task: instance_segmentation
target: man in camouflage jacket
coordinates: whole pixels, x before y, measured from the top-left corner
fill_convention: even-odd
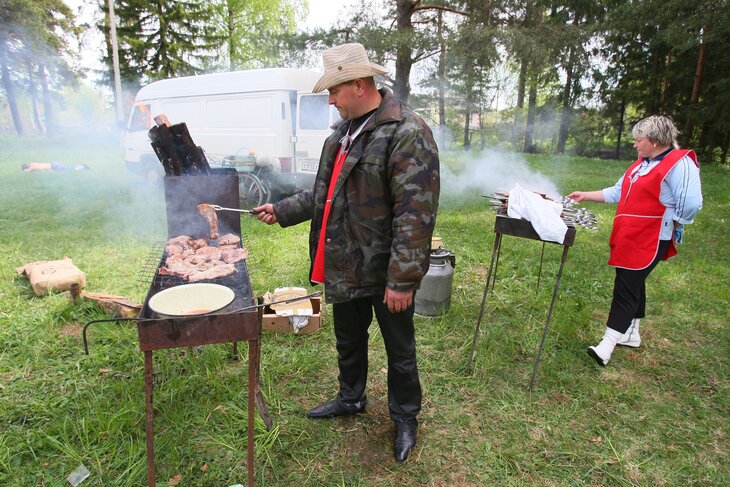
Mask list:
[[[313,276],[320,238],[324,235],[324,280],[326,301],[333,304],[334,325],[337,341],[340,390],[335,400],[327,402],[308,412],[310,418],[325,418],[362,412],[366,403],[368,329],[375,311],[388,354],[388,390],[390,415],[396,426],[394,450],[397,461],[404,461],[416,442],[416,417],[421,405],[421,391],[416,362],[413,317],[413,294],[428,269],[431,238],[434,227],[439,195],[439,164],[438,151],[430,130],[423,120],[402,106],[388,89],[377,90],[372,77],[344,80],[347,74],[338,73],[325,87],[330,91],[329,102],[337,107],[342,117],[324,144],[314,188],[273,204],[257,207],[259,220],[287,227],[312,219],[309,242]],[[346,136],[351,134],[356,123],[361,124],[342,162],[336,182],[331,177]],[[322,228],[328,191],[332,193],[325,233]]]

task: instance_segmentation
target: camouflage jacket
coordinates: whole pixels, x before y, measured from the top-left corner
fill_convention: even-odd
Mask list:
[[[341,302],[356,298],[383,294],[386,287],[396,290],[417,289],[423,276],[428,270],[431,239],[435,223],[440,187],[438,150],[430,129],[419,117],[402,107],[390,91],[382,89],[383,100],[373,117],[369,119],[351,146],[336,184],[326,231],[325,254],[325,293],[327,302]],[[309,241],[310,257],[313,262],[320,234],[326,196],[340,140],[348,132],[349,122],[340,121],[325,141],[313,189],[296,194],[273,205],[280,226],[287,227],[312,219]]]

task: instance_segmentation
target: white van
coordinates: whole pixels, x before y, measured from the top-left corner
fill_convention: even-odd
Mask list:
[[[311,187],[318,168],[319,157],[324,140],[331,132],[330,127],[338,117],[336,110],[328,105],[328,95],[310,93],[322,73],[305,70],[277,68],[220,73],[169,79],[153,82],[139,90],[127,124],[125,138],[125,163],[130,170],[146,174],[150,171],[162,173],[162,167],[152,149],[147,134],[155,115],[166,114],[172,124],[185,122],[195,143],[203,148],[210,164],[217,167],[232,161],[254,161],[256,171],[263,171],[265,177],[271,177],[284,192],[292,192]]]

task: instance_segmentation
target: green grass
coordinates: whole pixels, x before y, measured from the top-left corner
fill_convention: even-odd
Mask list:
[[[493,241],[493,215],[478,192],[442,200],[436,231],[458,258],[450,312],[438,318],[416,318],[419,365],[424,394],[418,445],[405,465],[392,460],[392,424],[388,417],[384,351],[378,327],[373,325],[367,414],[318,422],[306,419],[305,410],[333,397],[338,383],[330,307],[325,307],[323,330],[307,337],[264,334],[261,377],[275,428],[268,433],[259,419],[256,428],[256,476],[258,485],[360,486],[605,485],[730,485],[729,303],[730,173],[727,167],[703,166],[704,209],[687,232],[679,257],[660,265],[650,277],[647,319],[642,321],[642,348],[617,350],[608,367],[598,368],[584,351],[601,337],[611,296],[613,271],[605,264],[613,206],[592,204],[601,228],[596,233],[579,229],[575,246],[570,252],[535,388],[527,390],[560,255],[560,246],[546,245],[541,288],[536,289],[541,244],[505,236],[496,287],[488,302],[472,375],[464,374]],[[99,324],[89,328],[90,356],[84,356],[80,330],[84,322],[106,316],[91,305],[70,303],[63,294],[35,297],[26,279],[17,275],[14,268],[28,262],[69,257],[87,274],[87,289],[143,300],[148,286],[137,275],[152,246],[165,237],[164,199],[159,188],[150,187],[124,169],[117,138],[95,134],[65,141],[0,137],[0,485],[67,486],[66,477],[82,462],[92,473],[82,485],[138,486],[146,483],[143,361],[134,324]],[[225,486],[246,480],[246,361],[230,362],[228,345],[155,352],[155,385],[157,476],[160,486],[177,474],[185,486]],[[259,295],[281,285],[306,285],[307,224],[284,230],[243,218],[242,231],[249,250],[254,292]],[[612,185],[628,163],[566,157],[532,157],[529,166],[552,179],[562,193]],[[21,173],[21,162],[88,163],[91,172]]]

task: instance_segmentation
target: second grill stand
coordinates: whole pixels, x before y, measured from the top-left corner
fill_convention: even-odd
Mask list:
[[[494,227],[495,239],[478,319],[476,324],[467,369],[468,373],[471,373],[477,343],[488,294],[493,290],[496,279],[496,273],[503,235],[515,236],[543,242],[543,253],[545,243],[552,243],[563,246],[563,250],[560,265],[556,278],[540,344],[536,355],[533,370],[528,389],[532,391],[551,318],[557,294],[564,265],[567,260],[569,247],[573,245],[575,238],[576,230],[574,226],[569,226],[563,243],[548,242],[540,238],[528,220],[512,218],[497,214]],[[542,256],[541,262],[540,274],[542,269]]]

